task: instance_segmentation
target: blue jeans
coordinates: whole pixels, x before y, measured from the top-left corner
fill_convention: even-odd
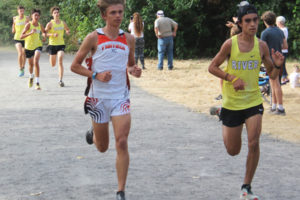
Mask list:
[[[173,36],[168,36],[170,37],[159,38],[158,41],[157,45],[158,49],[158,69],[163,69],[163,63],[164,55],[166,52],[168,59],[168,68],[171,69],[173,68]]]

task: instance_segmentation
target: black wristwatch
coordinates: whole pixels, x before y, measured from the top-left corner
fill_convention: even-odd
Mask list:
[[[281,69],[281,67],[275,65],[273,66],[277,69]]]

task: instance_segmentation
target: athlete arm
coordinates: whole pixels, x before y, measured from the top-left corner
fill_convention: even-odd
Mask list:
[[[15,17],[13,17],[12,31],[13,35],[15,32]]]
[[[44,27],[42,26],[44,25],[40,25],[42,33],[43,38],[43,42],[47,41],[46,40],[46,32]]]
[[[129,74],[130,74],[138,78],[140,77],[142,72],[140,68],[136,65],[134,57],[135,49],[135,38],[131,35],[129,33],[125,33],[128,45],[129,45],[129,53],[127,67]]]
[[[63,21],[64,25],[64,28],[66,32],[67,36],[68,35],[70,34],[70,30],[66,23],[64,22]]]
[[[48,22],[45,29],[46,33],[47,38],[48,37],[53,36],[51,37],[55,37],[54,33],[47,33],[51,30],[52,26],[52,23],[50,22]]]
[[[212,74],[224,80],[231,82],[234,80],[233,86],[236,91],[239,90],[244,90],[245,85],[244,81],[237,77],[231,74],[225,72],[219,68],[226,59],[229,58],[231,51],[232,41],[231,39],[227,39],[229,40],[225,41],[220,50],[217,54],[213,59],[209,67],[208,66],[208,71]]]
[[[270,56],[269,49],[269,48],[266,43],[266,42],[260,40],[260,49],[262,53],[262,61],[264,65],[266,68],[267,73],[271,79],[275,79],[277,78],[279,74],[280,68],[278,69],[283,63],[284,59],[284,57],[281,53],[277,51],[275,52],[273,48],[272,50],[272,54],[273,62]],[[278,66],[277,68],[274,66]]]
[[[71,71],[80,75],[88,77],[92,77],[94,72],[88,69],[82,65],[82,63],[90,51],[92,54],[96,51],[97,45],[97,32],[93,32],[87,35],[80,47],[71,65]],[[97,73],[96,75],[96,79],[103,82],[106,82],[110,81],[111,77],[111,72],[109,71],[105,71],[107,72]]]
[[[23,39],[30,35],[34,33],[34,30],[33,30],[30,32],[26,34],[26,33],[29,29],[30,28],[30,24],[28,23],[27,23],[24,28],[24,30],[23,30],[21,35],[20,38],[21,39]]]

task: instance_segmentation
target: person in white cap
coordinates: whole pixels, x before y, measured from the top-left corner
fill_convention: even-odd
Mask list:
[[[178,28],[178,24],[173,20],[169,18],[164,16],[164,11],[160,10],[156,12],[157,18],[154,23],[154,29],[156,36],[158,39],[157,45],[158,49],[158,70],[162,70],[163,68],[163,61],[165,53],[167,54],[168,60],[168,69],[171,70],[173,69],[173,38],[176,37],[176,33]]]
[[[288,30],[286,26],[285,25],[286,20],[285,17],[281,16],[278,16],[276,19],[276,23],[277,27],[281,29],[283,32],[285,36],[286,41],[288,38]],[[282,79],[282,84],[284,84],[288,82],[289,82],[288,75],[286,68],[286,59],[288,55],[288,48],[283,48],[282,50],[283,56],[284,54],[285,60],[283,66]]]

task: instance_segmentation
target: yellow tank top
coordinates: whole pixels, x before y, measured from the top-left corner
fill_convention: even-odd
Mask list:
[[[49,45],[62,45],[66,44],[64,42],[63,35],[64,37],[64,24],[62,20],[61,19],[59,24],[58,24],[53,20],[51,20],[52,24],[52,28],[49,31],[50,34],[57,33],[58,33],[58,36],[56,37],[50,36],[49,39]]]
[[[237,35],[232,37],[232,44],[230,58],[226,67],[225,72],[229,73],[242,79],[245,83],[245,90],[241,90],[235,91],[232,83],[227,81],[223,81],[223,101],[222,106],[227,109],[234,110],[241,110],[256,106],[263,102],[258,84],[259,74],[261,64],[261,60],[259,47],[259,43],[258,39],[254,35],[254,46],[252,50],[248,52],[240,52],[238,45]]]
[[[35,26],[31,23],[33,22],[28,22],[30,23],[30,27],[28,31],[25,33],[28,33],[32,31],[30,30],[36,29],[36,32],[25,38],[25,49],[30,50],[34,50],[39,47],[42,47],[42,43],[40,38],[41,28],[40,23],[38,23],[38,26]]]
[[[16,16],[15,19],[14,25],[15,29],[14,40],[23,40],[25,39],[20,39],[20,37],[24,28],[26,23],[26,18],[28,17],[24,16],[21,20],[19,16]]]

